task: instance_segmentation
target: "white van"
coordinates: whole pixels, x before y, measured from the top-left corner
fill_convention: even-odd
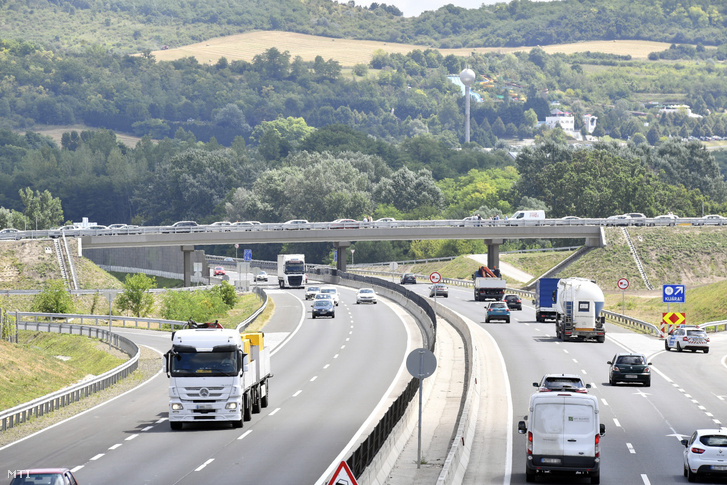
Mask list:
[[[520,222],[526,223],[530,222],[534,222],[538,224],[545,220],[545,210],[522,210],[514,213],[508,220],[508,222],[516,224]]]
[[[527,435],[526,454],[526,482],[534,482],[537,474],[544,474],[554,472],[571,472],[589,477],[591,484],[600,484],[600,437],[605,434],[605,425],[599,423],[599,411],[597,397],[588,394],[565,392],[534,393],[530,399],[529,415],[523,418],[529,422],[529,430],[525,420],[518,423],[518,433]]]

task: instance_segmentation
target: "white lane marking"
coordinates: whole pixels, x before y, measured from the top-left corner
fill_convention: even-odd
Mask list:
[[[120,443],[118,444],[116,444],[108,448],[110,450],[114,450],[118,448],[123,445]]]
[[[275,348],[270,352],[270,356],[273,356],[289,342],[291,341],[293,336],[301,329],[304,322],[307,316],[307,310],[303,301],[296,298],[296,302],[301,306],[302,310],[302,314],[297,326],[293,332],[289,333],[281,343],[275,346]],[[285,292],[291,295],[295,295],[293,293],[287,291]]]
[[[601,399],[604,406],[608,406],[608,404],[606,400],[606,399],[603,398]]]
[[[617,427],[621,427],[620,423],[617,418],[613,418],[614,423]]]
[[[585,369],[582,369],[581,372],[582,374],[586,375],[587,373]]]
[[[133,434],[131,435],[124,440],[129,441],[130,441],[134,439],[140,435],[137,434]]]
[[[346,345],[345,344],[341,346],[341,349],[345,349]]]
[[[302,390],[299,390],[293,394],[292,397],[296,397],[303,392],[302,391]]]
[[[714,415],[710,412],[705,412],[705,414],[709,417],[713,417]]]
[[[104,453],[99,453],[90,459],[90,461],[95,461],[99,459],[105,455]]]
[[[280,411],[281,408],[276,408],[276,409],[269,413],[268,416],[271,416],[275,414],[279,411]]]
[[[685,397],[690,398],[691,400],[692,396],[690,394],[686,393],[685,392]]]
[[[311,382],[315,381],[318,377],[319,376],[314,376],[310,379],[310,383]]]
[[[721,425],[722,424],[720,420],[718,419],[713,419],[713,422],[718,425]]]
[[[141,430],[142,432],[147,431],[153,428],[153,426],[148,426],[146,427]]]
[[[706,409],[704,406],[700,405],[699,404],[698,408],[703,411],[707,410]]]
[[[645,474],[641,474],[641,477],[644,485],[650,485],[650,482],[647,475]]]
[[[627,442],[626,445],[628,449],[631,454],[635,454],[636,453],[634,448],[632,444]]]
[[[197,468],[196,467],[195,471],[198,472],[202,470],[208,465],[214,461],[214,459],[212,458],[210,459],[209,459]]]
[[[345,340],[346,342],[350,341],[350,338],[346,338]]]
[[[573,362],[577,364],[578,362],[578,360],[574,358],[573,359],[572,358]]]
[[[162,418],[157,421],[156,420],[156,424],[160,424],[166,421],[167,421],[168,418]]]
[[[239,440],[241,440],[248,436],[252,431],[253,430],[248,430],[237,438]]]
[[[339,354],[336,354],[332,357],[335,359],[337,359],[339,356]]]
[[[83,465],[79,465],[81,466],[77,466],[71,469],[72,472],[75,473],[80,470],[85,466]]]
[[[568,354],[570,352],[566,349],[563,349],[564,353]]]
[[[325,364],[327,365],[324,365],[323,369],[325,370],[326,369],[331,365],[329,364]]]

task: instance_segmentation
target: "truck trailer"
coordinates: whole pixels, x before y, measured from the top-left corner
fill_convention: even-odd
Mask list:
[[[603,293],[599,286],[593,280],[573,277],[558,280],[556,295],[556,336],[564,341],[574,338],[589,339],[595,339],[600,343],[605,342],[605,317],[602,313],[605,301]]]
[[[184,423],[229,422],[236,428],[243,427],[243,421],[251,420],[251,415],[268,406],[268,381],[271,377],[269,349],[265,348],[262,333],[242,333],[233,329],[225,329],[217,324],[193,324],[193,328],[176,331],[172,335],[172,348],[164,355],[165,371],[170,379],[169,394],[169,419],[171,430],[181,430]]]
[[[536,321],[540,323],[550,320],[557,320],[556,299],[557,289],[559,278],[541,278],[536,281],[535,292],[535,299],[533,302],[535,309]]]
[[[305,256],[302,254],[279,254],[277,264],[278,281],[280,289],[289,288],[303,288],[307,281],[305,261]]]

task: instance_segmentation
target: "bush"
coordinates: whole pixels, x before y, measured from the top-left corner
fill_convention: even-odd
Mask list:
[[[199,291],[171,291],[166,293],[163,298],[162,309],[162,314],[165,319],[184,321],[191,319],[198,322],[202,322],[211,321],[226,313],[228,307],[218,292],[210,290],[203,290]]]
[[[238,296],[234,286],[227,281],[222,281],[221,284],[216,286],[211,289],[211,291],[219,296],[224,302],[228,308],[233,308],[236,304],[238,300]]]
[[[74,309],[73,299],[67,289],[65,283],[61,280],[50,280],[44,286],[42,292],[36,295],[33,299],[31,306],[32,311],[36,312],[51,313],[73,313]]]

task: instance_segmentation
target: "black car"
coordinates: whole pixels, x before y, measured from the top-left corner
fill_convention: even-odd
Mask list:
[[[402,275],[400,280],[400,284],[415,284],[417,283],[415,274],[410,273],[406,273]]]
[[[333,303],[332,299],[321,299],[314,302],[312,306],[312,318],[314,319],[321,316],[330,316],[331,318],[335,318],[335,307]]]
[[[520,297],[514,294],[506,294],[503,299],[507,304],[510,309],[517,310],[522,310],[522,301]]]
[[[614,385],[618,382],[636,382],[640,383],[649,388],[651,380],[650,367],[651,363],[648,362],[643,354],[627,353],[619,353],[614,356],[613,359],[607,362],[610,366],[609,371],[609,384]]]

